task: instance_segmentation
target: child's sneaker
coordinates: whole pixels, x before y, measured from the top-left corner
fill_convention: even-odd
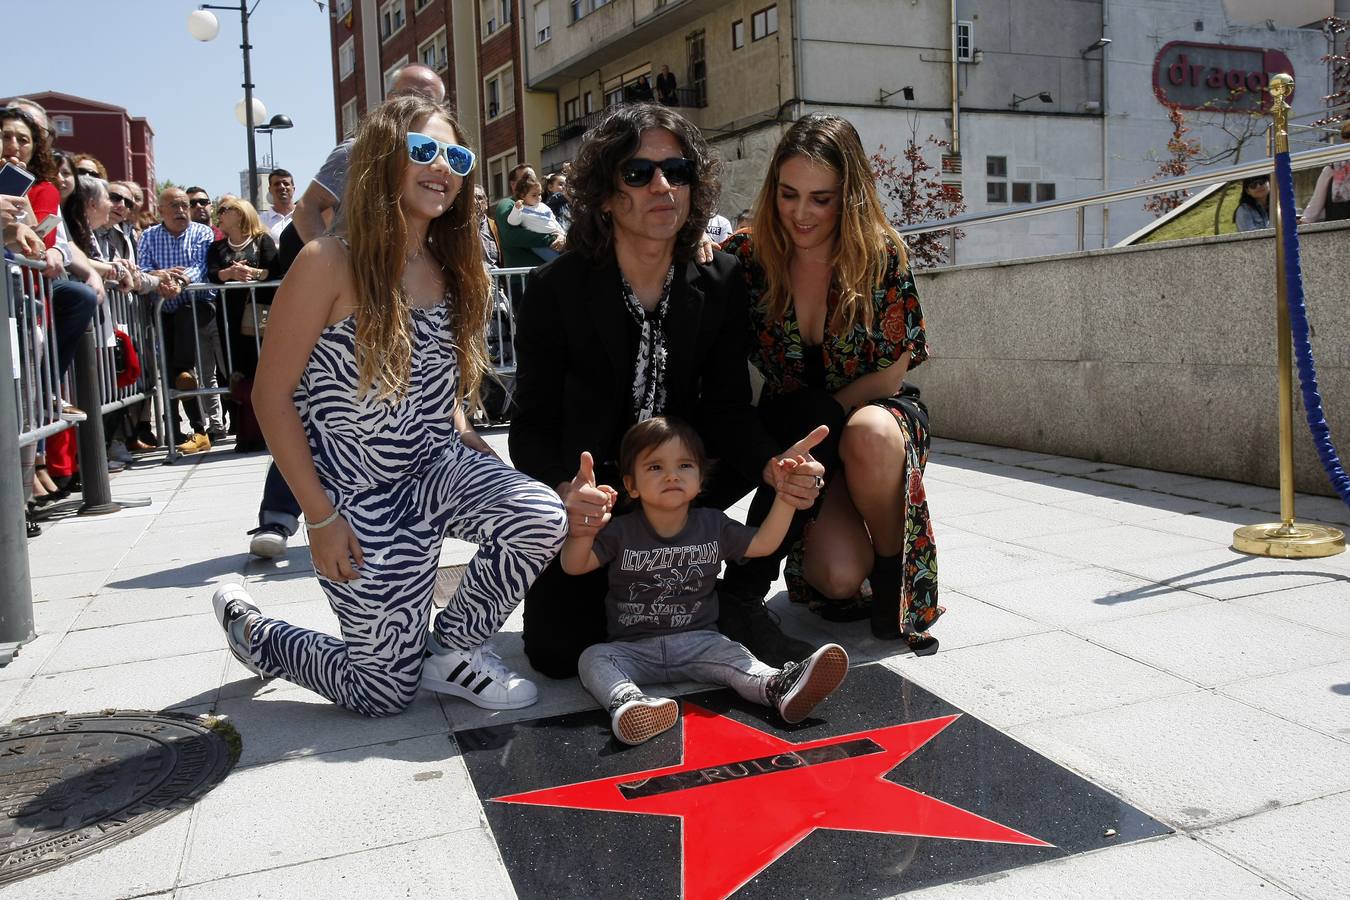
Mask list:
[[[679,718],[678,705],[672,698],[652,698],[633,689],[614,699],[609,708],[612,719],[612,731],[619,740],[629,745],[638,745],[673,727]]]
[[[538,692],[534,683],[507,669],[498,656],[484,645],[472,651],[443,649],[432,634],[428,639],[428,648],[422,671],[421,685],[426,689],[463,698],[482,708],[500,710],[523,708],[536,703]]]
[[[240,663],[250,671],[262,678],[268,677],[251,658],[248,643],[245,637],[245,629],[249,619],[261,615],[260,611],[251,601],[251,596],[238,584],[225,584],[216,590],[213,596],[213,604],[218,621],[225,631],[228,648]]]
[[[796,724],[806,718],[816,706],[837,688],[843,681],[848,669],[848,658],[845,649],[836,644],[826,644],[801,663],[788,662],[777,674],[770,677],[767,689],[768,700],[787,724]]]

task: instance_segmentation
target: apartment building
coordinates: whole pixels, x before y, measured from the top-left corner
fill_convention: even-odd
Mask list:
[[[936,136],[951,145],[930,158],[947,182],[960,185],[970,211],[997,209],[1138,184],[1155,174],[1171,133],[1168,104],[1181,103],[1191,130],[1218,164],[1233,162],[1233,143],[1244,161],[1264,150],[1250,135],[1263,126],[1265,80],[1281,68],[1290,68],[1303,87],[1295,96],[1295,115],[1314,116],[1326,91],[1327,69],[1321,58],[1334,43],[1316,25],[1318,18],[1345,9],[1346,0],[1291,0],[1272,16],[1272,5],[1249,0],[640,0],[523,0],[523,88],[553,98],[558,125],[543,135],[538,161],[546,171],[573,157],[586,130],[608,105],[631,101],[633,83],[668,66],[679,82],[678,106],[705,134],[727,162],[721,211],[731,213],[752,205],[770,153],[787,124],[811,110],[847,116],[858,128],[867,151],[899,155],[907,141]],[[957,262],[1072,250],[1077,244],[1077,217],[1064,213],[969,229],[957,249]],[[1113,243],[1152,219],[1137,200],[1086,216],[1085,239],[1088,247]],[[1182,56],[1205,69],[1202,82],[1187,93],[1167,83],[1168,70]],[[1246,93],[1236,99],[1225,79],[1241,77]]]
[[[417,61],[443,73],[448,98],[470,143],[482,160],[482,177],[491,197],[504,195],[506,175],[519,160],[538,160],[541,135],[556,124],[551,95],[527,95],[518,73],[522,71],[519,0],[335,0],[330,4],[334,95],[338,141],[353,135],[364,112],[384,99],[394,74],[401,66]]]

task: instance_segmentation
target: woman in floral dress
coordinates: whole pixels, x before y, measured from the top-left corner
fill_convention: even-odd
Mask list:
[[[828,469],[828,485],[815,509],[802,515],[802,528],[788,538],[786,578],[791,600],[810,603],[828,619],[869,618],[876,637],[905,640],[916,654],[935,653],[938,642],[927,631],[944,610],[937,602],[936,554],[922,477],[928,449],[927,412],[913,388],[903,385],[904,374],[928,356],[922,313],[902,240],[886,220],[858,134],[845,118],[814,113],[798,120],[779,143],[758,199],[752,232],[734,235],[724,248],[739,258],[751,293],[752,363],[765,378],[759,413],[771,432],[801,428],[803,415],[829,424],[835,441],[816,455]],[[859,596],[864,579],[872,586],[871,608]]]

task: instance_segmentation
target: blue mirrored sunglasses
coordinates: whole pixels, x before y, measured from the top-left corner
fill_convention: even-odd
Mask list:
[[[407,138],[408,156],[411,161],[420,165],[431,165],[439,153],[443,153],[451,171],[458,176],[466,176],[474,169],[475,157],[472,151],[465,147],[456,144],[443,142],[422,133],[409,132]]]

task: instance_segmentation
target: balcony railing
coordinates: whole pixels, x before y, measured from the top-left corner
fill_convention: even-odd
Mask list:
[[[607,108],[590,113],[543,133],[542,151],[547,151],[565,142],[579,137],[596,125],[609,109]],[[700,87],[676,88],[677,100],[676,107],[691,108],[703,108],[707,106],[706,89]],[[622,90],[625,98],[613,103],[611,107],[636,102],[630,97],[634,83],[623,85]]]

